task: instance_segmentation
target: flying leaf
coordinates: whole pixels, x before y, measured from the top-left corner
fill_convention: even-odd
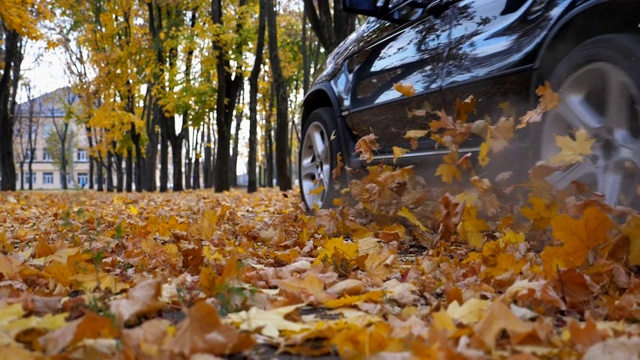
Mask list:
[[[422,224],[410,210],[405,207],[402,208],[402,209],[398,211],[398,215],[403,217],[423,231],[427,231],[426,227]]]
[[[360,153],[360,159],[362,159],[369,163],[373,160],[373,151],[378,150],[378,145],[376,141],[376,136],[372,133],[361,138],[356,142],[355,147],[355,154]]]
[[[393,86],[394,89],[406,97],[410,97],[414,95],[415,93],[415,89],[413,85],[412,84],[394,83]]]
[[[408,131],[407,131],[404,137],[406,139],[410,139],[410,143],[412,150],[416,150],[418,146],[418,138],[427,136],[429,132],[429,130],[410,130]]]
[[[585,129],[581,128],[576,131],[574,140],[569,136],[562,136],[556,135],[555,139],[556,145],[560,148],[560,152],[549,159],[551,164],[561,164],[568,165],[579,162],[582,162],[585,156],[591,154],[592,152],[591,148],[595,142],[595,139],[592,139],[589,134]]]
[[[394,146],[393,147],[393,161],[395,165],[397,160],[400,157],[404,156],[409,150],[400,147]]]
[[[539,102],[543,112],[550,111],[557,108],[559,104],[560,99],[558,94],[553,91],[549,82],[545,81],[544,85],[539,85],[536,90],[536,94],[541,97]]]
[[[470,245],[476,248],[481,248],[484,241],[484,236],[482,232],[488,231],[489,227],[484,220],[477,218],[478,209],[474,206],[466,206],[463,213],[462,219],[457,228],[461,238],[467,240]]]
[[[455,111],[456,113],[456,119],[464,123],[466,123],[468,119],[469,114],[475,112],[476,102],[475,96],[471,95],[463,101],[456,99]]]
[[[621,229],[624,235],[629,238],[630,244],[629,265],[640,265],[640,215],[631,214]]]
[[[436,171],[435,176],[441,176],[443,182],[447,183],[451,183],[455,180],[461,180],[461,173],[457,166],[458,158],[457,152],[451,152],[443,156],[444,163],[439,165]]]

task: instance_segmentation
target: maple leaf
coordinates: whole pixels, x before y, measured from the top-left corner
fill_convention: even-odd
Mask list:
[[[466,301],[464,304],[460,305],[457,301],[453,301],[447,308],[446,313],[453,319],[465,325],[471,325],[477,323],[481,319],[482,319],[491,302],[484,300],[472,298]]]
[[[482,343],[486,347],[492,350],[495,349],[497,339],[499,334],[505,330],[510,334],[526,333],[531,330],[532,325],[521,321],[498,297],[487,310],[482,320],[474,326],[474,337]]]
[[[397,159],[400,157],[404,156],[409,150],[399,147],[395,146],[394,145],[392,149],[393,151],[393,163],[396,164]]]
[[[376,136],[372,133],[361,138],[356,142],[355,147],[355,154],[360,153],[360,159],[362,159],[369,163],[373,160],[373,151],[378,150],[378,145],[376,141]]]
[[[550,225],[551,219],[555,217],[558,213],[557,206],[554,202],[548,203],[544,200],[538,197],[530,196],[528,201],[533,205],[530,207],[523,207],[520,211],[525,217],[533,222],[533,229],[545,229]]]
[[[170,339],[166,345],[170,351],[187,356],[190,356],[197,353],[208,353],[218,355],[232,354],[249,349],[255,344],[250,335],[244,333],[240,333],[234,326],[222,323],[215,308],[202,300],[186,311],[186,317],[177,327],[175,336]]]
[[[457,228],[461,238],[465,239],[471,245],[476,248],[481,248],[484,241],[484,235],[481,233],[489,230],[489,227],[484,220],[477,218],[478,209],[474,206],[465,206],[461,222],[460,223]]]
[[[326,302],[335,298],[335,296],[325,291],[325,282],[313,273],[309,273],[303,278],[293,277],[275,281],[275,284],[282,290],[295,294],[304,301],[321,303]]]
[[[44,348],[47,355],[55,355],[60,353],[66,348],[77,344],[86,339],[107,338],[114,338],[119,335],[119,331],[114,325],[112,320],[106,317],[98,315],[94,313],[88,312],[81,318],[67,323],[65,327],[60,328],[45,335],[38,340],[40,345]]]
[[[622,228],[621,227],[622,232],[625,236],[629,238],[630,244],[629,265],[640,265],[640,215],[633,214],[629,216]]]
[[[559,104],[560,99],[558,94],[553,91],[549,82],[545,81],[544,85],[539,85],[536,90],[536,94],[541,97],[539,103],[543,111],[549,111],[557,108]]]
[[[122,327],[125,322],[134,317],[154,313],[163,307],[164,305],[159,298],[161,294],[161,285],[162,283],[160,279],[149,279],[140,283],[133,288],[129,290],[126,299],[119,299],[113,300],[110,304],[110,309],[115,315],[117,323]]]
[[[406,97],[410,97],[414,95],[415,93],[415,89],[413,85],[412,84],[394,83],[393,86],[394,89]]]
[[[546,275],[552,278],[558,277],[557,270],[582,266],[586,260],[588,255],[591,250],[604,243],[609,239],[608,234],[613,226],[612,220],[605,214],[595,207],[586,209],[581,219],[575,219],[567,215],[562,215],[554,217],[551,221],[551,225],[554,237],[564,244],[560,247],[546,247],[543,251],[541,255],[543,262],[543,268]]]
[[[332,170],[332,177],[333,179],[337,179],[341,174],[341,170],[345,165],[343,161],[343,157],[341,153],[339,153],[336,155],[337,159],[337,163],[336,167]]]
[[[476,101],[475,96],[471,95],[463,101],[456,99],[455,111],[456,113],[456,119],[464,123],[468,121],[468,115],[473,112],[475,112]]]
[[[247,311],[243,311],[235,313],[230,313],[228,316],[234,323],[239,324],[239,329],[253,332],[259,330],[262,335],[275,338],[279,337],[281,331],[298,332],[311,329],[311,325],[295,322],[285,319],[285,316],[303,305],[303,303],[269,310],[264,310],[253,307]]]
[[[443,182],[448,183],[453,183],[454,179],[459,180],[461,179],[461,173],[457,166],[458,158],[458,152],[451,152],[443,156],[444,163],[439,165],[436,171],[435,176],[441,176]]]
[[[562,136],[556,135],[555,139],[556,145],[560,148],[560,152],[549,159],[551,164],[558,164],[569,165],[575,163],[582,162],[585,156],[591,154],[592,152],[591,148],[595,142],[595,139],[592,139],[589,134],[585,129],[581,128],[576,131],[574,140],[569,136]]]
[[[408,130],[404,136],[405,139],[410,139],[410,142],[412,150],[416,150],[418,145],[417,140],[418,142],[418,138],[424,137],[428,135],[429,134],[429,130]]]
[[[485,167],[489,163],[490,159],[488,155],[489,151],[491,147],[491,131],[489,131],[487,135],[487,137],[486,141],[481,144],[478,157],[478,161],[481,166]]]
[[[384,290],[374,290],[361,295],[347,295],[343,297],[325,302],[323,305],[328,308],[331,309],[354,305],[361,302],[370,301],[378,303],[382,300],[385,294]]]
[[[405,207],[403,207],[398,211],[398,215],[403,217],[423,231],[427,231],[427,229],[417,218],[410,210]]]

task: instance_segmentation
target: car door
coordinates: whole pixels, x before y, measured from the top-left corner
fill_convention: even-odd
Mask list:
[[[523,111],[531,106],[531,88],[535,56],[554,17],[550,8],[556,12],[562,9],[567,1],[557,0],[462,0],[453,6],[450,39],[443,84],[443,101],[451,108],[457,99],[464,99],[473,94],[477,101],[475,119],[489,115],[495,122],[502,112],[498,110],[499,104],[508,101],[513,108]],[[475,138],[469,140],[468,147],[476,146],[482,139]]]
[[[383,154],[402,141],[407,130],[429,128],[426,119],[410,115],[413,108],[423,108],[425,101],[435,106],[439,106],[441,99],[439,92],[442,84],[446,46],[448,38],[448,16],[446,12],[436,16],[427,12],[424,8],[404,9],[411,14],[399,14],[397,18],[402,19],[408,15],[411,19],[351,58],[345,63],[346,71],[350,74],[351,84],[350,91],[346,100],[348,111],[344,120],[357,137],[361,137],[372,132],[378,137],[377,141],[381,148],[380,153]],[[415,90],[415,95],[407,97],[394,89],[393,83],[411,84]]]

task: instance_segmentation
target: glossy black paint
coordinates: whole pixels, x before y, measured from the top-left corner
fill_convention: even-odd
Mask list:
[[[478,99],[476,117],[481,118],[487,115],[495,119],[498,114],[497,104],[508,100],[513,106],[524,109],[534,106],[533,89],[549,75],[544,71],[579,42],[590,37],[612,32],[637,34],[640,21],[640,0],[459,0],[446,2],[435,11],[427,6],[417,7],[407,6],[385,17],[389,21],[371,17],[330,55],[325,69],[317,78],[304,105],[304,114],[308,114],[317,104],[310,100],[330,86],[332,103],[351,138],[374,132],[383,148],[382,155],[393,145],[403,145],[400,141],[406,130],[428,128],[428,120],[412,116],[410,110],[423,107],[426,100],[435,110],[443,107],[450,113],[457,97],[461,100],[472,94]],[[417,93],[408,99],[392,88],[394,82],[413,84]],[[421,149],[434,156],[434,143],[424,139],[420,144]],[[469,140],[468,148],[476,147],[479,141]],[[614,12],[619,19],[612,19],[606,15]]]

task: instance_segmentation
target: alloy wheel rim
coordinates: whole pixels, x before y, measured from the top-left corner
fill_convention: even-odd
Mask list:
[[[301,190],[307,204],[311,209],[316,205],[322,208],[331,180],[330,157],[329,140],[327,133],[321,124],[315,122],[310,124],[306,132],[303,140],[300,161]],[[321,186],[323,190],[317,191]]]
[[[568,188],[574,180],[587,184],[594,190],[604,195],[606,202],[611,205],[629,205],[637,195],[637,187],[640,180],[640,92],[630,77],[618,67],[606,62],[598,62],[586,66],[570,76],[563,84],[559,91],[560,101],[558,108],[548,113],[543,126],[541,141],[541,159],[547,159],[561,150],[555,144],[555,135],[567,135],[571,130],[585,128],[595,140],[592,151],[582,162],[571,165],[547,178],[548,181],[560,189]]]

